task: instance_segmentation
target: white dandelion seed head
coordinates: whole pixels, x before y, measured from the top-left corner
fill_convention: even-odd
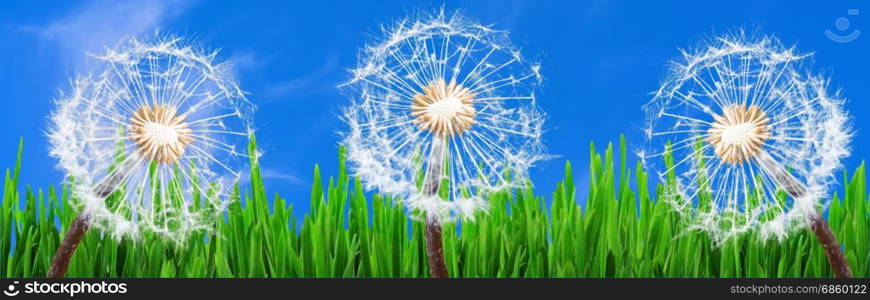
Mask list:
[[[405,207],[423,212],[437,221],[451,220],[456,217],[471,217],[486,206],[482,195],[489,191],[524,185],[529,167],[544,157],[542,138],[545,115],[537,108],[534,92],[541,83],[540,66],[526,61],[510,43],[507,34],[470,21],[459,14],[446,14],[442,11],[435,15],[399,21],[392,27],[384,29],[385,38],[378,43],[364,48],[357,68],[350,71],[352,78],[343,86],[352,92],[355,102],[344,110],[343,117],[349,127],[343,138],[351,168],[367,187],[405,198]],[[432,153],[440,149],[443,144],[445,155],[442,177],[449,185],[440,187],[449,195],[448,200],[422,192],[421,176],[430,170]]]
[[[683,51],[683,59],[673,64],[669,75],[649,103],[644,107],[647,117],[645,132],[649,146],[641,153],[643,162],[651,169],[658,170],[663,182],[673,181],[674,189],[666,189],[662,198],[692,221],[691,228],[709,232],[717,244],[753,229],[766,238],[782,238],[806,225],[806,218],[827,206],[828,192],[843,158],[848,155],[851,136],[847,113],[842,110],[843,101],[837,93],[828,93],[828,80],[805,71],[810,55],[800,54],[771,37],[750,38],[741,33],[717,38],[695,51]],[[672,163],[663,163],[666,143],[671,143]]]
[[[151,232],[175,242],[183,242],[191,232],[210,229],[218,221],[229,198],[229,189],[238,179],[239,171],[248,159],[245,151],[251,127],[250,118],[255,108],[245,98],[232,76],[228,65],[214,62],[214,53],[204,54],[189,46],[180,38],[156,38],[149,42],[132,38],[119,47],[94,57],[102,64],[98,74],[74,78],[70,91],[56,101],[57,107],[50,117],[50,154],[59,160],[58,166],[70,177],[75,204],[89,219],[91,225],[118,239],[125,237],[136,238],[144,232]]]

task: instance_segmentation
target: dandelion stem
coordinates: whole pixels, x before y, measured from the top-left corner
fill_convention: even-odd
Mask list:
[[[425,235],[426,236],[428,260],[430,268],[430,276],[434,278],[448,278],[448,274],[443,251],[442,236],[442,229],[440,223],[434,222],[427,222]]]
[[[852,272],[836,238],[831,229],[827,221],[817,212],[814,209],[808,218],[812,229],[823,248],[836,278],[853,278]],[[777,184],[787,192],[792,198],[800,198],[805,196],[807,191],[805,187],[784,168],[773,160],[767,152],[763,150],[757,156],[759,163],[772,174]]]
[[[87,217],[84,213],[80,213],[71,224],[53,259],[49,270],[47,274],[47,278],[61,278],[65,277],[70,261],[78,246],[90,227],[90,224]],[[124,176],[120,170],[129,170],[137,159],[137,156],[131,156],[132,160],[128,159],[119,165],[119,169],[110,173],[104,180],[95,187],[95,194],[102,199],[108,198],[120,185]]]
[[[852,272],[836,238],[831,229],[827,221],[817,213],[815,213],[810,216],[811,227],[813,231],[822,245],[836,277],[839,278],[852,278],[853,276]]]
[[[54,257],[49,271],[47,275],[48,278],[63,278],[67,272],[71,258],[85,234],[89,228],[89,223],[86,216],[82,214],[79,214],[72,223]]]
[[[438,215],[431,215],[433,212],[427,212],[426,221],[426,226],[425,235],[427,246],[428,263],[431,277],[436,278],[447,278],[448,276],[443,249],[442,232],[441,224],[438,219]],[[432,141],[432,147],[428,160],[428,170],[424,182],[424,192],[426,197],[438,197],[441,183],[441,177],[444,155],[446,148],[446,142],[444,136],[434,135]]]

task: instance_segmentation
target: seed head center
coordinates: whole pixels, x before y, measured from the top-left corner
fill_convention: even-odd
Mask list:
[[[473,106],[475,94],[468,89],[452,81],[448,84],[444,80],[439,79],[422,88],[422,93],[415,94],[411,109],[411,113],[421,130],[429,130],[438,135],[447,136],[459,135],[468,130],[475,123],[474,118],[477,112]]]
[[[444,119],[453,119],[466,108],[462,101],[455,97],[449,97],[439,101],[435,102],[428,106],[427,110],[427,114],[435,118]]]
[[[743,145],[751,142],[751,138],[756,125],[752,123],[747,122],[729,126],[724,129],[721,134],[722,142],[726,144]]]
[[[771,137],[769,119],[764,111],[757,106],[733,105],[723,109],[722,115],[713,115],[714,121],[708,132],[708,136],[706,140],[711,143],[717,156],[727,163],[732,164],[743,163],[763,150],[764,143]]]
[[[144,125],[144,129],[143,133],[147,139],[153,140],[155,144],[162,147],[178,141],[178,133],[176,129],[172,127],[168,126],[164,124],[152,122],[149,122]]]
[[[192,132],[186,121],[186,116],[177,114],[177,110],[173,107],[162,105],[146,105],[139,108],[130,119],[129,138],[137,145],[137,151],[151,161],[162,164],[176,163],[183,155],[188,144],[193,141]]]

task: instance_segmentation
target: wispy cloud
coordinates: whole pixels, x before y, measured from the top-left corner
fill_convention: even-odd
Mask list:
[[[65,60],[79,71],[86,71],[91,65],[90,60],[84,59],[85,54],[101,53],[107,47],[115,46],[122,40],[126,38],[139,35],[159,28],[163,22],[179,15],[190,5],[191,1],[183,0],[135,0],[131,1],[91,0],[80,5],[64,16],[45,26],[28,28],[28,30],[38,35],[42,40],[55,44]]]
[[[306,182],[301,177],[297,175],[292,173],[284,172],[278,170],[265,168],[261,170],[261,174],[264,179],[272,179],[284,181],[292,185],[301,185]]]
[[[271,58],[264,58],[251,51],[237,51],[232,54],[228,60],[236,69],[258,69],[268,64],[271,60]]]
[[[261,176],[264,180],[272,180],[281,181],[289,185],[300,186],[306,184],[306,181],[297,174],[280,170],[268,168],[263,168],[260,170]],[[250,183],[250,173],[246,170],[240,177],[240,184],[245,185]]]
[[[323,90],[331,90],[335,84],[321,84],[325,79],[330,77],[334,72],[339,71],[339,58],[337,54],[333,52],[328,54],[322,65],[308,73],[300,77],[289,79],[269,87],[265,92],[265,96],[269,98],[275,98],[284,96],[290,93],[297,92],[301,90],[306,90],[306,94]]]

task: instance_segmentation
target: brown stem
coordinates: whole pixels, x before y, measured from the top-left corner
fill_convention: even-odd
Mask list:
[[[448,278],[448,273],[444,257],[442,238],[442,229],[439,222],[427,222],[425,235],[426,237],[428,261],[430,272],[430,276],[434,278]]]
[[[82,214],[79,214],[70,226],[65,236],[52,261],[51,267],[47,275],[48,278],[63,278],[65,275],[68,269],[70,261],[76,249],[89,227],[88,219]]]
[[[88,230],[90,225],[86,215],[79,213],[68,229],[66,234],[52,261],[52,264],[47,275],[48,278],[61,278],[65,276],[71,259],[77,247]],[[101,182],[94,187],[94,192],[98,198],[105,200],[113,194],[120,185],[123,180],[123,172],[114,171],[109,173]],[[134,164],[135,159],[128,159],[117,168],[127,170]]]
[[[817,213],[813,212],[809,219],[811,227],[824,250],[833,271],[837,278],[853,278],[851,270],[836,238],[826,220]],[[782,188],[793,198],[797,199],[806,195],[807,189],[795,177],[772,159],[768,153],[762,151],[758,156],[758,160],[762,166],[770,173],[774,175],[774,179],[778,184]]]
[[[435,216],[428,215],[426,218],[426,225],[425,236],[426,240],[428,261],[431,277],[436,278],[449,278],[444,256],[441,224]],[[444,138],[436,135],[432,140],[431,151],[429,155],[428,170],[424,182],[424,192],[427,197],[438,197],[441,181],[441,177],[443,161],[446,144]]]
[[[853,276],[852,272],[838,242],[827,221],[818,214],[814,214],[810,217],[811,227],[822,246],[833,270],[835,277],[840,278],[852,278]]]

